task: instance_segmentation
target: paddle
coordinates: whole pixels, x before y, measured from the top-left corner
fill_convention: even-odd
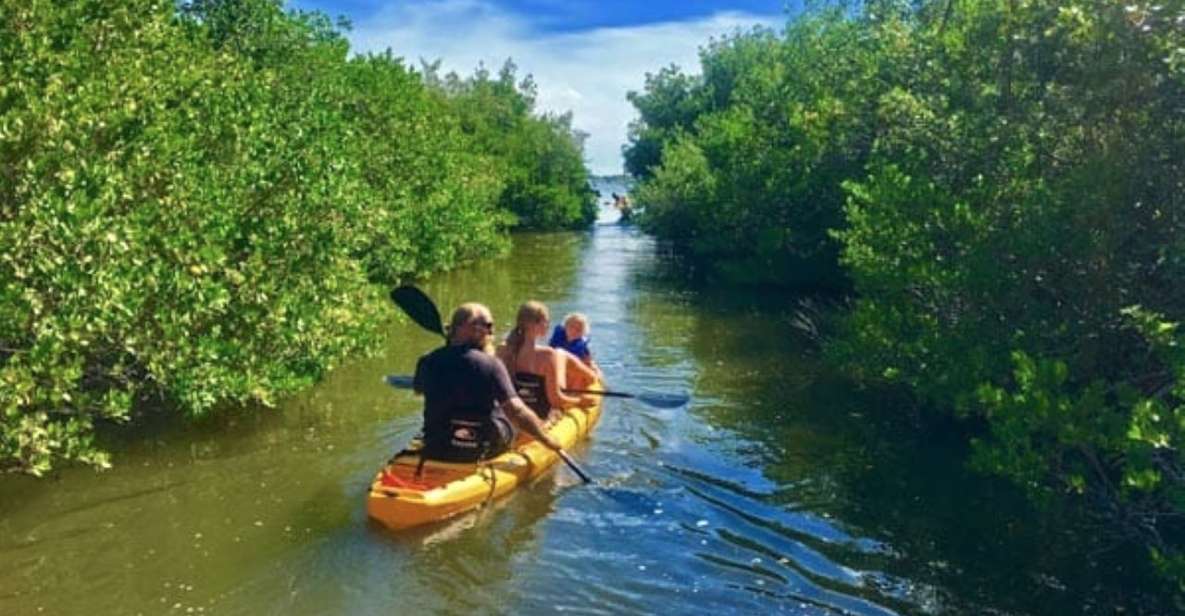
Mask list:
[[[391,299],[415,322],[426,330],[446,338],[440,314],[434,302],[428,296],[415,286],[405,285],[393,289],[390,294]],[[689,400],[689,396],[685,394],[668,394],[653,392],[643,392],[636,394],[624,392],[575,389],[564,389],[565,393],[600,395],[610,397],[629,398],[636,399],[653,407],[666,409],[683,407]],[[401,387],[403,385],[396,385],[388,381],[392,386]],[[411,378],[409,377],[387,377],[392,378]],[[409,381],[407,387],[411,387]]]
[[[575,394],[585,394],[634,399],[656,408],[668,409],[681,407],[689,401],[689,397],[685,394],[669,394],[650,392],[643,392],[636,394],[624,392],[597,390],[575,389],[564,389],[564,393]],[[409,375],[388,375],[384,381],[389,385],[396,388],[409,389],[413,388],[413,378]]]
[[[393,289],[390,294],[392,301],[397,305],[415,322],[427,331],[438,334],[447,339],[440,314],[434,302],[424,293],[415,286],[405,285]]]
[[[393,289],[390,294],[392,301],[397,305],[415,322],[423,328],[433,333],[439,334],[447,341],[448,337],[444,330],[440,314],[434,302],[418,288],[410,285],[405,285]],[[585,483],[593,483],[591,477],[563,450],[557,448],[556,453],[573,472]],[[403,376],[409,389],[412,385],[412,378]],[[392,377],[388,377],[386,381],[394,386],[401,386],[392,382]]]
[[[667,409],[682,407],[688,403],[690,397],[686,394],[668,394],[653,392],[641,392],[636,394],[625,392],[597,390],[575,389],[562,389],[567,394],[585,394],[634,399],[656,408]]]
[[[582,481],[586,484],[590,484],[594,483],[592,478],[573,460],[567,452],[561,449],[558,449],[554,451],[574,473],[579,476]]]

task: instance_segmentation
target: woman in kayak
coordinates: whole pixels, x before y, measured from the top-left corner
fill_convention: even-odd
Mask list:
[[[580,361],[569,361],[571,355],[561,350],[536,345],[536,340],[547,335],[549,327],[549,314],[545,305],[536,301],[528,301],[521,306],[518,312],[515,326],[503,344],[498,347],[497,355],[512,376],[519,396],[542,419],[549,419],[551,410],[590,405],[596,401],[592,395],[574,396],[563,393],[562,388],[567,386],[569,371],[580,372],[572,375],[582,382],[593,382],[597,375]]]
[[[511,425],[516,425],[552,449],[558,450],[559,444],[547,434],[533,409],[518,395],[504,365],[483,350],[492,339],[494,321],[488,308],[478,303],[468,303],[457,308],[450,322],[448,344],[419,358],[413,380],[414,390],[424,396],[424,443],[421,460],[425,458],[468,462],[497,455],[513,445],[515,432]]]

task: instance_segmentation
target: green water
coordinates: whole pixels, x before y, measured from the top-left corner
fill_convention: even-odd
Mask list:
[[[655,410],[627,400],[611,400],[593,438],[572,452],[599,481],[589,488],[563,468],[481,513],[396,536],[367,521],[363,491],[378,466],[418,429],[417,400],[379,382],[387,373],[406,373],[437,340],[410,325],[394,323],[384,356],[340,365],[322,384],[270,411],[243,410],[182,429],[168,422],[116,443],[116,469],[102,474],[74,468],[47,480],[0,477],[0,614],[328,614],[569,612],[583,614],[656,613],[1079,613],[1129,601],[1134,591],[1117,564],[1103,570],[1084,557],[1075,537],[1041,522],[1010,487],[965,472],[958,440],[906,426],[912,413],[906,401],[859,389],[824,371],[814,348],[794,325],[796,298],[704,288],[686,282],[665,252],[631,228],[602,223],[593,232],[518,236],[511,256],[442,276],[425,287],[443,306],[474,299],[490,304],[500,324],[508,323],[518,302],[532,297],[549,303],[555,318],[572,309],[591,315],[593,347],[612,385],[620,390],[690,391],[694,398],[686,409]]]

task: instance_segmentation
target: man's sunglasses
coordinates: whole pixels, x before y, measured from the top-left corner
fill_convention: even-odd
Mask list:
[[[495,326],[494,321],[487,321],[483,319],[476,319],[471,323],[475,326],[483,328],[489,331],[493,331]]]

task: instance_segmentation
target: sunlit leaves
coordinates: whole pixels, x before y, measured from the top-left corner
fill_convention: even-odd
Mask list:
[[[791,23],[783,36],[761,29],[715,40],[701,50],[702,76],[690,77],[671,67],[648,77],[645,92],[630,94],[642,117],[632,128],[630,145],[625,149],[627,167],[645,181],[641,195],[642,225],[657,235],[674,239],[710,270],[734,281],[843,289],[847,283],[837,261],[838,244],[830,232],[842,225],[843,180],[867,158],[878,122],[868,112],[884,83],[876,78],[873,57],[883,41],[861,36],[861,29],[838,12],[829,11],[802,17]],[[685,200],[681,193],[662,194],[669,180],[657,181],[664,167],[681,164],[686,143],[693,143],[704,156],[704,169],[715,188],[707,206],[702,197]]]
[[[843,258],[861,296],[833,353],[863,374],[892,373],[932,406],[986,419],[988,434],[974,443],[975,466],[1010,477],[1039,498],[1066,491],[1106,505],[1120,528],[1136,517],[1152,521],[1121,530],[1165,549],[1160,528],[1178,509],[1170,495],[1181,488],[1179,381],[1185,357],[1172,351],[1185,298],[1175,290],[1178,271],[1164,255],[1175,253],[1185,222],[1178,179],[1182,171],[1181,80],[1162,59],[1163,42],[1180,36],[1171,29],[1147,29],[1120,5],[1085,1],[1064,3],[961,3],[934,28],[934,13],[918,18],[911,38],[913,74],[882,98],[880,112],[885,122],[865,179],[850,180]]]
[[[869,2],[842,12],[821,8],[794,20],[782,35],[744,34],[711,44],[702,52],[703,78],[667,71],[648,80],[646,91],[631,97],[642,116],[630,137],[647,207],[642,221],[657,234],[677,239],[717,268],[731,261],[752,265],[775,245],[796,256],[823,237],[838,243],[837,258],[856,288],[855,300],[828,345],[829,355],[860,378],[905,385],[934,412],[975,420],[974,465],[1012,479],[1041,501],[1074,494],[1111,522],[1116,534],[1154,546],[1166,570],[1180,571],[1181,530],[1174,521],[1185,508],[1185,466],[1180,455],[1185,394],[1185,353],[1178,324],[1185,318],[1185,114],[1185,6],[1181,2],[1025,1],[975,0],[958,2]],[[782,272],[766,261],[762,270],[774,282],[791,285],[806,267]]]
[[[93,440],[95,422],[124,422],[169,405],[195,416],[243,402],[272,405],[280,396],[311,383],[342,357],[373,347],[389,314],[382,287],[501,251],[509,215],[498,206],[508,179],[491,155],[459,128],[461,109],[390,55],[349,59],[342,34],[320,14],[287,13],[273,0],[200,1],[150,4],[128,0],[0,0],[0,344],[0,469],[42,474],[62,460],[105,466],[110,462]]]
[[[425,80],[445,94],[463,131],[472,141],[477,150],[488,157],[502,181],[499,203],[502,209],[513,215],[513,224],[518,228],[538,229],[581,228],[593,223],[596,213],[596,202],[583,161],[583,135],[571,126],[571,114],[540,114],[535,111],[536,88],[530,75],[516,82],[516,65],[508,60],[494,79],[483,66],[467,79],[451,73],[443,77],[436,74],[435,65],[428,65]]]

